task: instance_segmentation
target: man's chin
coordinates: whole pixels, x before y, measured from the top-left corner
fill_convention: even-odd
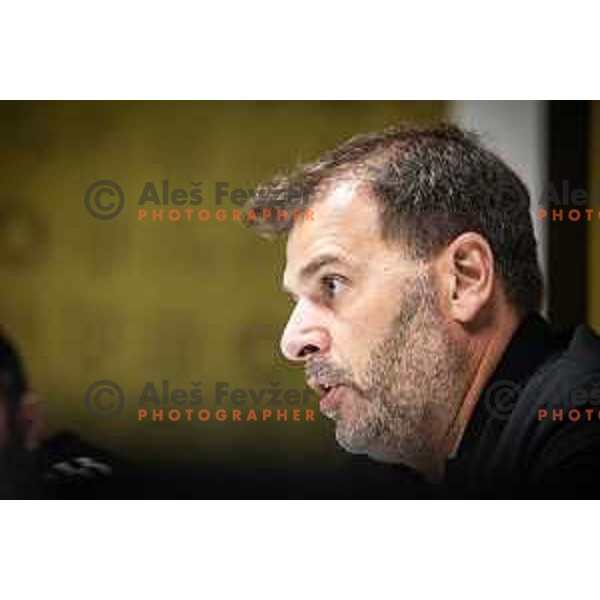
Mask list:
[[[372,441],[368,436],[360,434],[356,432],[351,433],[346,430],[343,423],[338,420],[336,423],[336,430],[335,432],[336,440],[339,446],[346,451],[353,454],[368,455],[370,446]]]
[[[366,432],[350,431],[344,428],[342,423],[338,420],[335,435],[338,445],[344,450],[355,455],[364,455],[377,462],[381,463],[401,465],[422,473],[427,476],[427,469],[423,468],[422,460],[419,460],[415,454],[395,448],[393,451],[379,440],[375,435],[370,435]]]

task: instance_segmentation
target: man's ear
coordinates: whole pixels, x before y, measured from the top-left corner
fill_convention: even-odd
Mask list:
[[[23,435],[23,441],[26,450],[31,452],[37,449],[42,441],[45,430],[45,420],[42,408],[37,395],[32,392],[27,392],[21,400],[20,408],[18,417]]]
[[[472,232],[467,232],[457,237],[445,248],[440,257],[439,266],[447,313],[450,318],[461,323],[466,324],[474,321],[480,317],[482,311],[488,304],[492,295],[495,274],[493,253],[489,244],[485,238],[479,234]]]

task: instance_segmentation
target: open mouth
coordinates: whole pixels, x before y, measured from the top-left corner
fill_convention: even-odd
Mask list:
[[[329,417],[333,417],[336,416],[340,406],[341,398],[342,386],[336,385],[332,385],[320,384],[318,387],[322,394],[319,402],[319,406],[322,413]]]

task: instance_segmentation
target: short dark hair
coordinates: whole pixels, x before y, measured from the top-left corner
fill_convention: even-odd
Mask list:
[[[315,198],[326,184],[348,174],[368,182],[381,209],[381,228],[383,239],[402,239],[412,250],[415,257],[427,259],[462,233],[472,231],[481,234],[489,243],[508,298],[521,315],[540,308],[543,287],[529,207],[530,203],[529,193],[520,178],[499,158],[481,145],[476,135],[462,130],[455,126],[446,124],[426,127],[402,126],[353,137],[338,147],[324,154],[315,162],[300,166],[277,182],[277,188],[302,190],[302,197]],[[288,232],[296,222],[291,219],[260,218],[252,224],[264,233]],[[289,195],[268,193],[253,208],[279,208],[299,208],[290,205]]]

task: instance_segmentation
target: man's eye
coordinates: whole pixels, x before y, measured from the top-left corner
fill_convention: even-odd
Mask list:
[[[336,297],[342,290],[345,283],[345,278],[339,275],[325,275],[320,279],[321,293],[325,299],[330,300]]]

